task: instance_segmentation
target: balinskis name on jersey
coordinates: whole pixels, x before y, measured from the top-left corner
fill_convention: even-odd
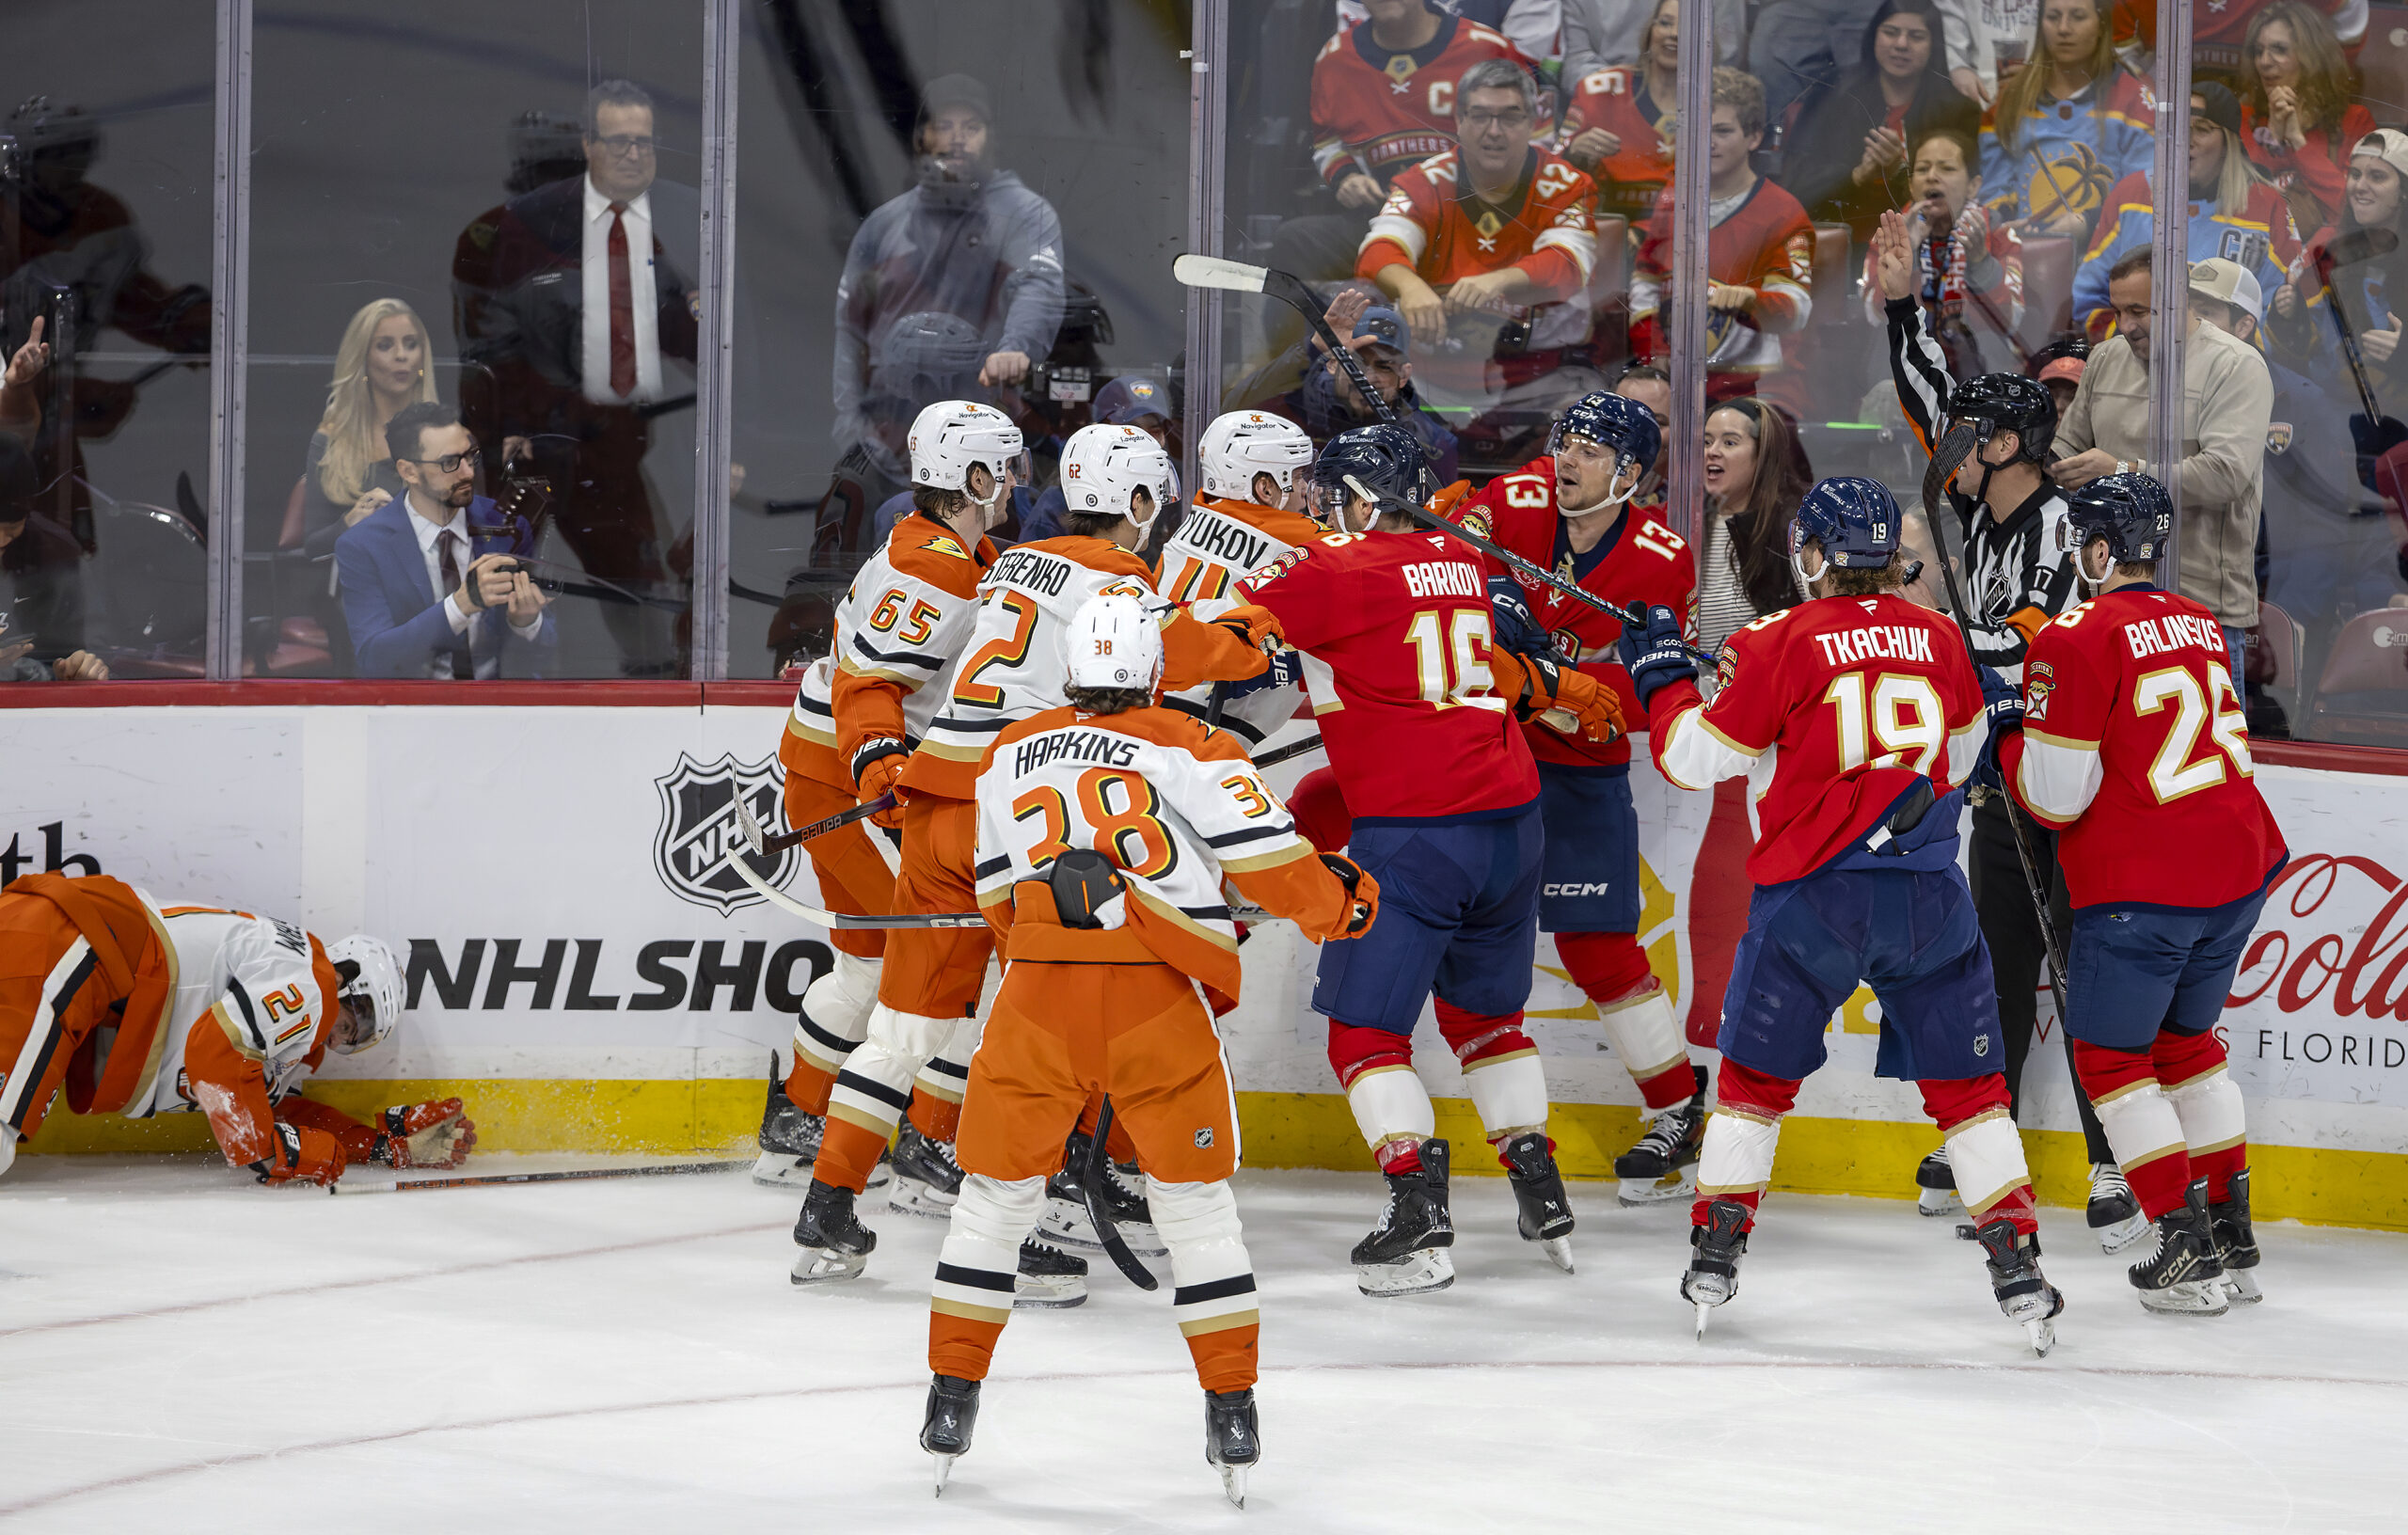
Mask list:
[[[2219,625],[2210,614],[2163,614],[2123,625],[2123,634],[2131,657],[2138,660],[2160,655],[2177,655],[2193,646],[2221,657],[2228,654]]]

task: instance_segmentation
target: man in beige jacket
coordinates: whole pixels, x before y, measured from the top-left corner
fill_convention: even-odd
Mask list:
[[[2260,514],[2263,455],[2273,397],[2266,362],[2252,346],[2211,325],[2202,325],[2186,292],[2183,312],[2187,401],[2178,479],[2180,527],[2178,590],[2216,612],[2239,688],[2242,633],[2258,622],[2255,556]],[[2110,272],[2109,295],[2119,332],[2092,353],[2070,407],[2059,422],[2052,476],[2067,492],[2104,475],[2130,471],[2147,473],[2174,487],[2177,477],[2150,461],[2148,340],[2154,310],[2151,252],[2145,245],[2120,260]],[[2217,296],[2203,264],[2190,268],[2188,287]]]

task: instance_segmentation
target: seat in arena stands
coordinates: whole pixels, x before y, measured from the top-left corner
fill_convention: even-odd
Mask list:
[[[2408,609],[2385,608],[2357,614],[2343,626],[2325,661],[2303,735],[2313,739],[2383,746],[2408,746]]]

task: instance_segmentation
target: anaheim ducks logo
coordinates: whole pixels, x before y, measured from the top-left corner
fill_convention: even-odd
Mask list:
[[[2085,215],[2100,208],[2115,178],[2113,172],[2088,145],[2073,144],[2052,159],[2034,150],[2028,158],[2037,166],[2025,189],[2025,204],[2034,218],[2047,218],[2065,209]]]
[[[950,535],[939,535],[927,541],[922,547],[965,560],[970,558],[969,553],[959,542]]]

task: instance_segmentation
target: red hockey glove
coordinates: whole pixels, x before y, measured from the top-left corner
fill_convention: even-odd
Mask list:
[[[465,1117],[462,1100],[451,1099],[388,1108],[381,1115],[379,1141],[371,1160],[399,1168],[455,1168],[462,1164],[476,1143],[475,1124]]]

